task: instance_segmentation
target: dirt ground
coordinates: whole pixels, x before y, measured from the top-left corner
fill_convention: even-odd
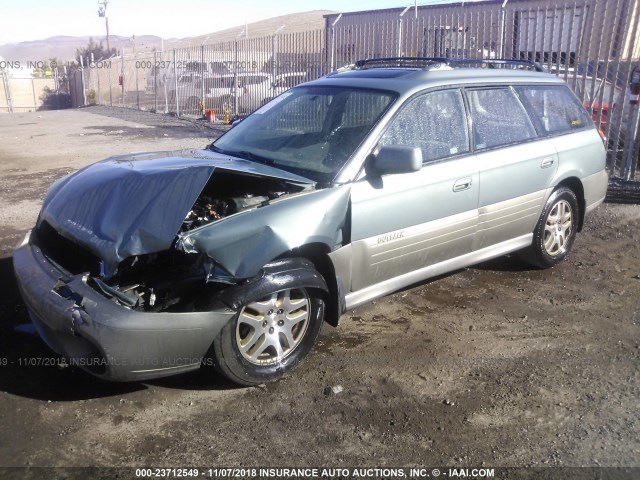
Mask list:
[[[336,466],[448,466],[457,467],[606,466],[640,467],[640,206],[604,204],[588,219],[567,262],[548,271],[532,270],[508,256],[428,282],[345,313],[337,330],[325,325],[317,349],[295,373],[274,385],[239,389],[207,371],[146,383],[108,384],[77,370],[52,366],[24,366],[25,359],[55,357],[34,334],[14,283],[11,258],[13,246],[34,223],[44,192],[55,179],[86,164],[117,153],[204,146],[221,131],[196,123],[144,113],[103,108],[0,116],[0,466]]]

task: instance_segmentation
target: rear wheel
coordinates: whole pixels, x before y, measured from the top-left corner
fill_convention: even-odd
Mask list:
[[[226,376],[234,382],[245,385],[253,385],[276,381],[286,373],[294,369],[311,351],[316,341],[324,319],[324,302],[313,289],[295,288],[273,293],[266,297],[243,306],[233,320],[226,325],[213,343],[213,351],[218,368]]]
[[[559,187],[551,195],[547,201],[534,231],[533,244],[524,252],[523,259],[536,266],[542,268],[549,268],[561,262],[571,250],[577,230],[579,214],[579,208],[578,201],[573,191],[567,187]]]

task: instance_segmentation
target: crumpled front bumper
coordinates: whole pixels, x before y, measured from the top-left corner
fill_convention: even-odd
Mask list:
[[[103,296],[87,285],[81,275],[71,276],[49,261],[37,246],[24,242],[12,255],[18,285],[33,322],[44,341],[56,352],[70,359],[71,363],[101,378],[116,381],[136,381],[172,375],[198,369],[213,340],[224,326],[235,314],[233,310],[223,307],[210,312],[168,313],[154,313],[135,311],[117,304]]]

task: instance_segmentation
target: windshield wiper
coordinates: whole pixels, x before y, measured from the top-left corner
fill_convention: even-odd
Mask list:
[[[267,165],[275,165],[275,161],[269,158],[261,156],[248,151],[223,151],[224,154],[233,156],[244,159],[261,163]]]
[[[218,147],[213,144],[211,144],[208,148],[214,152],[236,157],[265,164],[270,166],[275,165],[275,161],[273,159],[259,155],[249,151],[244,150],[238,151],[230,151],[222,149]]]
[[[224,153],[226,152],[213,144],[215,143],[212,143],[206,147],[208,149],[214,152],[219,153]]]

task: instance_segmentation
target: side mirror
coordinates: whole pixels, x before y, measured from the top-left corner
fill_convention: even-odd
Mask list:
[[[420,148],[415,147],[396,145],[398,146],[387,146],[381,147],[377,153],[372,155],[368,167],[368,173],[374,174],[379,176],[387,174],[398,174],[415,172],[420,170],[422,166],[422,152]]]

